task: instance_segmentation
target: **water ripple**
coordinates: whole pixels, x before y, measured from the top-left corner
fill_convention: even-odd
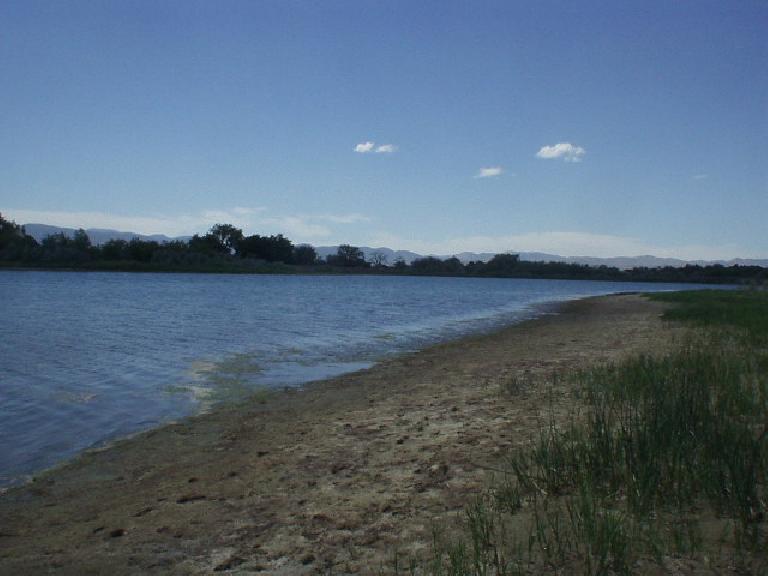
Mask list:
[[[525,318],[540,312],[541,303],[626,290],[670,289],[675,286],[566,281],[354,276],[254,276],[0,271],[0,318],[7,336],[0,340],[0,486],[17,482],[33,471],[52,465],[83,449],[226,401],[238,401],[260,388],[291,386],[369,366],[383,357]]]

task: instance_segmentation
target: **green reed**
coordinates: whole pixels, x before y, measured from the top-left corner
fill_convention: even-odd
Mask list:
[[[686,556],[699,562],[737,566],[746,573],[766,571],[766,483],[768,467],[768,292],[710,291],[653,295],[654,299],[677,303],[664,317],[701,325],[680,347],[662,357],[639,355],[610,366],[593,367],[570,375],[584,403],[565,424],[551,420],[528,446],[507,454],[505,473],[490,490],[468,506],[461,535],[453,540],[435,538],[432,561],[421,572],[429,574],[495,574],[544,573],[566,569],[569,573],[600,574],[645,573],[648,563],[662,564],[671,556]],[[704,531],[704,525],[718,527],[718,537]]]

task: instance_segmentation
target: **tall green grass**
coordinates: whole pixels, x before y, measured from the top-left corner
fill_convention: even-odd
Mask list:
[[[431,560],[421,573],[460,575],[544,573],[645,574],[650,564],[661,567],[679,557],[686,557],[700,569],[768,573],[766,561],[766,483],[768,468],[768,292],[710,291],[653,295],[654,299],[677,303],[664,317],[702,326],[682,346],[662,357],[640,355],[611,366],[597,367],[570,375],[584,403],[567,423],[549,422],[530,445],[508,454],[503,476],[490,490],[468,506],[459,537],[436,536]]]
[[[664,318],[668,320],[675,320],[693,323],[712,329],[725,328],[733,332],[740,333],[750,345],[765,345],[768,338],[768,293],[764,290],[700,290],[696,291],[666,292],[647,294],[651,300],[673,303],[675,307],[665,313]]]

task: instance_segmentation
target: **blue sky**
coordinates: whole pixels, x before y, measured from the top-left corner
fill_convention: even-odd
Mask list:
[[[768,2],[378,2],[195,2],[191,1],[47,2],[4,0],[0,10],[0,211],[20,223],[37,222],[77,227],[99,227],[174,235],[203,232],[214,222],[233,222],[249,233],[284,233],[295,241],[323,245],[344,242],[445,254],[463,251],[536,251],[604,256],[645,254],[694,258],[768,257],[768,160]]]

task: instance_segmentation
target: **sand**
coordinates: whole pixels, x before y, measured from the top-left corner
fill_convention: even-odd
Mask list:
[[[213,573],[314,574],[374,574],[391,572],[395,550],[402,556],[428,552],[434,525],[450,529],[468,501],[486,487],[508,450],[527,442],[551,414],[562,419],[577,401],[568,380],[558,376],[581,367],[612,361],[632,352],[662,352],[678,337],[678,329],[659,320],[665,306],[634,294],[585,299],[560,306],[559,312],[484,335],[462,339],[384,361],[370,369],[309,385],[298,391],[260,395],[244,405],[225,407],[123,440],[103,450],[89,452],[0,496],[0,574],[209,574]]]

